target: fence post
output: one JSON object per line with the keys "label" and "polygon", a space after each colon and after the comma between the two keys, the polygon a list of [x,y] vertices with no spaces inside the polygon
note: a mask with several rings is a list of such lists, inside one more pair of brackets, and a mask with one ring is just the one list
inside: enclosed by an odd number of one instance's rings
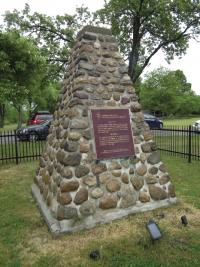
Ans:
{"label": "fence post", "polygon": [[17,137],[17,134],[15,129],[14,131],[14,135],[15,147],[15,152],[16,160],[16,164],[18,164],[19,163],[18,152]]}
{"label": "fence post", "polygon": [[190,124],[189,129],[188,144],[188,163],[191,163],[191,142],[192,140],[191,135],[192,131],[191,133],[192,129],[191,125]]}

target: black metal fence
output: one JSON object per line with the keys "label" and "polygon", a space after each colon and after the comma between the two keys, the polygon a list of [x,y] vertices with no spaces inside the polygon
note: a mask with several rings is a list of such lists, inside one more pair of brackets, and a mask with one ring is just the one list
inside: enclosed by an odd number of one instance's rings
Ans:
{"label": "black metal fence", "polygon": [[[154,140],[156,143],[159,150],[164,153],[175,156],[181,156],[188,159],[188,163],[192,160],[200,160],[200,132],[196,131],[190,126],[180,127],[175,126],[171,126],[166,128],[152,130],[154,136]],[[17,164],[24,161],[28,161],[35,160],[39,158],[44,148],[45,140],[34,140],[34,138],[29,138],[28,140],[20,141],[17,136],[16,131],[0,132],[0,164],[15,163]]]}
{"label": "black metal fence", "polygon": [[152,130],[154,137],[154,141],[156,142],[157,146],[161,152],[171,155],[177,156],[181,156],[188,159],[188,162],[191,162],[191,160],[200,160],[200,131],[195,130],[192,126],[169,126],[166,128]]}
{"label": "black metal fence", "polygon": [[0,164],[15,163],[17,164],[24,161],[30,161],[35,160],[39,158],[43,150],[45,144],[45,140],[35,140],[35,138],[32,138],[31,133],[29,137],[23,141],[18,138],[17,135],[16,131],[9,131],[7,132],[0,132]]}

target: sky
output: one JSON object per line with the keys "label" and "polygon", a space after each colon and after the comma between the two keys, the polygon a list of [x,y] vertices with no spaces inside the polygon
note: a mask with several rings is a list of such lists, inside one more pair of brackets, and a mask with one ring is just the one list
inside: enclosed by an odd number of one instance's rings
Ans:
{"label": "sky", "polygon": [[[80,7],[82,5],[89,8],[90,11],[94,11],[103,7],[104,0],[0,0],[0,15],[4,14],[6,10],[12,11],[13,9],[22,10],[27,2],[30,5],[31,11],[35,11],[46,14],[52,16],[61,15],[65,13],[70,14],[75,14],[76,7]],[[153,57],[150,65],[145,72],[153,71],[152,70],[161,66],[174,70],[179,69],[183,71],[187,78],[187,81],[192,84],[192,89],[196,94],[200,95],[200,42],[199,43],[193,40],[191,40],[187,52],[181,59],[176,58],[169,64],[165,61],[163,56],[161,52],[159,52]],[[0,18],[0,22],[2,22],[2,18]]]}

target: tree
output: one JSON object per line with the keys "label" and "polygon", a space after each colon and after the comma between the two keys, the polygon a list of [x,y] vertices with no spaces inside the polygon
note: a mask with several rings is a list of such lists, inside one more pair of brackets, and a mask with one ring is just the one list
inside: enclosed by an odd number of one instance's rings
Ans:
{"label": "tree", "polygon": [[46,72],[46,62],[45,58],[41,56],[40,52],[36,46],[31,41],[24,37],[20,37],[22,36],[16,31],[6,33],[0,32],[0,103],[3,104],[7,101],[12,102],[14,107],[16,108],[19,114],[19,128],[22,121],[22,106],[27,102],[28,96],[33,94],[37,90],[41,90],[41,84],[45,76]]}
{"label": "tree", "polygon": [[68,65],[69,54],[69,50],[73,47],[75,38],[77,33],[82,27],[82,26],[88,22],[91,15],[87,9],[88,8],[81,7],[76,9],[76,15],[71,15],[65,14],[61,16],[52,17],[36,12],[32,13],[28,4],[26,4],[24,10],[21,11],[15,10],[11,12],[9,10],[4,16],[4,29],[8,31],[16,29],[23,35],[33,40],[40,49],[42,55],[46,57],[49,65],[48,76],[48,80],[54,81],[58,81],[62,78],[67,65]]}
{"label": "tree", "polygon": [[111,25],[113,33],[116,35],[119,41],[121,50],[123,52],[129,63],[129,74],[134,83],[138,79],[143,71],[148,65],[153,56],[160,50],[164,52],[166,60],[170,61],[176,56],[181,57],[185,53],[188,46],[189,39],[197,37],[199,35],[200,25],[200,5],[199,1],[193,0],[122,0],[110,0],[104,7],[95,14],[99,21],[105,24]]}
{"label": "tree", "polygon": [[[171,71],[165,68],[161,67],[153,71],[146,75],[146,78],[142,84],[140,90],[140,99],[142,104],[145,109],[150,110],[156,112],[161,112],[169,115],[170,114],[181,113],[183,109],[183,103],[193,99],[194,93],[191,89],[191,84],[187,82],[186,78],[184,74],[181,70]],[[185,112],[192,113],[192,107]],[[191,102],[189,103],[188,107],[193,103]]]}

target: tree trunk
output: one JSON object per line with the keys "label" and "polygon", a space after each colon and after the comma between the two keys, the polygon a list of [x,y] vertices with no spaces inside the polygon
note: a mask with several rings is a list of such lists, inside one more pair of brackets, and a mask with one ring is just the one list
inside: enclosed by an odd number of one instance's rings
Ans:
{"label": "tree trunk", "polygon": [[3,128],[4,126],[5,111],[5,104],[0,104],[0,128]]}
{"label": "tree trunk", "polygon": [[22,114],[23,116],[22,111],[22,107],[20,106],[19,105],[17,109],[18,113],[18,128],[21,128],[22,126],[22,119],[23,118]]}

